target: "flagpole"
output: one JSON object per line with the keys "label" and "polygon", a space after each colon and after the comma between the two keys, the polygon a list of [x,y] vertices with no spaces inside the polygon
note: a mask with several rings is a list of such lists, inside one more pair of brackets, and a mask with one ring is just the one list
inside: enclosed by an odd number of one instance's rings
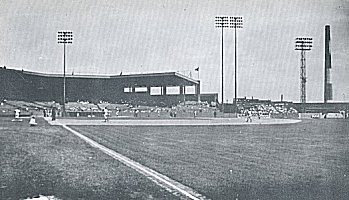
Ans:
{"label": "flagpole", "polygon": [[199,67],[195,68],[194,70],[198,72],[198,81],[200,78]]}
{"label": "flagpole", "polygon": [[195,71],[197,71],[198,75],[198,88],[195,90],[199,91],[198,93],[197,91],[198,97],[198,102],[200,102],[200,76],[199,70],[200,70],[198,66],[196,69],[195,67]]}

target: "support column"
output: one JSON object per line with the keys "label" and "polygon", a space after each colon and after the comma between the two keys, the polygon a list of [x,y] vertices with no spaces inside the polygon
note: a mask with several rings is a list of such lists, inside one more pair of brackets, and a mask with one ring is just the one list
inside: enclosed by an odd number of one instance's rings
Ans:
{"label": "support column", "polygon": [[168,94],[166,92],[166,86],[162,86],[162,95],[166,96],[164,95]]}
{"label": "support column", "polygon": [[198,81],[198,84],[196,86],[195,92],[197,96],[197,101],[200,102],[201,102],[200,93],[200,81]]}
{"label": "support column", "polygon": [[180,95],[183,95],[183,102],[185,106],[186,97],[185,96],[185,86],[183,85],[181,86],[180,87]]}
{"label": "support column", "polygon": [[180,95],[184,94],[185,86],[181,85],[180,88]]}

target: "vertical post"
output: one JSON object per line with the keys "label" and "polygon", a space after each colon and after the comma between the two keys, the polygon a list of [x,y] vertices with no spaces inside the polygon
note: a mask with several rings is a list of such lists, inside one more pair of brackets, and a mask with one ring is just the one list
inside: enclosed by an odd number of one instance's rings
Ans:
{"label": "vertical post", "polygon": [[301,108],[303,113],[305,112],[306,94],[306,64],[305,53],[306,51],[310,51],[312,47],[312,38],[308,37],[297,37],[296,40],[295,50],[297,50],[301,51],[301,57],[300,76],[300,98]]}
{"label": "vertical post", "polygon": [[236,27],[237,29],[236,24],[236,17],[235,19],[235,24],[234,22],[235,26],[234,25],[235,32],[235,36],[234,41],[235,39],[234,44],[235,42],[234,46],[235,58],[235,80],[234,87],[235,85],[234,92],[234,98],[233,105],[236,112],[236,106],[237,90],[237,34]]}
{"label": "vertical post", "polygon": [[162,86],[162,92],[163,90],[162,95],[166,96],[167,94],[167,87],[166,86]]}
{"label": "vertical post", "polygon": [[331,72],[331,61],[330,42],[330,25],[326,25],[325,28],[325,68],[324,74],[325,72],[324,81],[324,103],[327,103],[328,100],[332,100],[333,99],[332,94],[332,85],[330,77],[331,77],[330,70]]}
{"label": "vertical post", "polygon": [[300,93],[301,97],[301,103],[306,103],[306,65],[305,52],[303,49],[301,52],[301,68],[300,72],[301,86],[301,95]]}
{"label": "vertical post", "polygon": [[63,118],[66,114],[66,108],[65,110],[66,104],[65,106],[66,98],[66,44],[72,44],[73,37],[73,33],[70,31],[58,31],[58,42],[59,44],[63,44],[63,106],[62,104],[63,108],[62,114]]}
{"label": "vertical post", "polygon": [[237,28],[243,28],[243,19],[242,17],[238,17],[234,16],[236,17],[230,17],[230,22],[231,28],[234,28],[234,34],[235,32],[234,39],[234,50],[235,56],[234,65],[235,63],[234,68],[235,73],[234,76],[234,96],[233,105],[234,111],[237,117]]}
{"label": "vertical post", "polygon": [[224,48],[223,44],[224,40],[223,39],[224,36],[223,31],[223,27],[225,26],[222,26],[221,33],[221,40],[222,38],[221,45],[221,80],[222,78],[221,87],[221,91],[222,95],[221,99],[222,105],[222,111],[224,114]]}
{"label": "vertical post", "polygon": [[183,100],[185,106],[186,99],[185,92],[186,88],[185,90],[185,85],[182,87],[183,91]]}
{"label": "vertical post", "polygon": [[198,79],[199,81],[200,79],[200,70],[198,66],[196,69],[195,67],[195,71],[197,71]]}
{"label": "vertical post", "polygon": [[224,28],[231,28],[228,26],[229,24],[228,16],[216,16],[215,18],[215,22],[216,28],[221,28],[221,65],[221,77],[222,75],[221,90],[222,95],[221,98],[222,108],[222,112],[224,112]]}
{"label": "vertical post", "polygon": [[66,45],[64,42],[63,47],[64,45],[63,61],[63,107],[62,116],[65,117],[66,115],[65,102],[66,104],[66,78],[65,71],[66,73],[65,59],[65,55]]}
{"label": "vertical post", "polygon": [[305,52],[303,49],[301,52],[301,68],[300,72],[301,82],[301,100],[303,113],[307,112],[305,111],[306,95],[306,65],[305,56]]}
{"label": "vertical post", "polygon": [[199,80],[197,86],[196,84],[196,89],[197,101],[200,102],[201,102],[201,97],[200,92],[201,94],[200,87],[200,82]]}

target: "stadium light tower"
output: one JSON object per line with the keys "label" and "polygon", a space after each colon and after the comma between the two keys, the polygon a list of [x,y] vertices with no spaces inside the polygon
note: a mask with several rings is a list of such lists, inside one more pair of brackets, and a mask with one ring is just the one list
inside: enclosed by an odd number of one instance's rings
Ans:
{"label": "stadium light tower", "polygon": [[66,113],[65,107],[66,95],[66,77],[65,73],[66,69],[65,62],[66,64],[66,58],[65,54],[66,48],[66,44],[72,44],[73,38],[73,33],[70,31],[58,31],[58,38],[57,36],[58,42],[59,44],[63,44],[63,80],[63,109],[62,116],[64,117]]}
{"label": "stadium light tower", "polygon": [[224,48],[223,44],[224,40],[223,32],[224,28],[230,28],[229,23],[229,17],[227,16],[216,16],[215,19],[215,27],[217,28],[221,28],[221,46],[222,50],[221,55],[222,56],[221,59],[221,77],[222,75],[221,90],[222,95],[221,99],[222,107],[222,112],[224,112]]}
{"label": "stadium light tower", "polygon": [[301,60],[300,73],[300,101],[302,104],[306,103],[306,63],[305,52],[311,50],[312,46],[313,39],[310,37],[297,37],[295,43],[295,50],[301,51]]}
{"label": "stadium light tower", "polygon": [[235,46],[235,86],[234,90],[235,96],[233,103],[235,112],[237,111],[237,107],[236,103],[237,97],[237,28],[243,28],[243,18],[241,17],[230,17],[230,28],[234,28],[235,35],[234,44],[235,42],[234,48]]}

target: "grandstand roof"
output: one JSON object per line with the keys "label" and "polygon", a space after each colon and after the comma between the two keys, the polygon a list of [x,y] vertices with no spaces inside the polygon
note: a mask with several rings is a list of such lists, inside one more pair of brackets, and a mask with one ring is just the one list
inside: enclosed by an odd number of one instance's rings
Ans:
{"label": "grandstand roof", "polygon": [[[66,78],[73,78],[96,79],[118,79],[123,81],[125,85],[153,86],[157,86],[166,85],[171,86],[171,85],[175,86],[184,85],[188,86],[189,85],[195,85],[199,84],[199,81],[179,73],[175,72],[164,72],[160,73],[152,73],[136,74],[114,75],[94,75],[66,74]],[[63,74],[52,74],[35,72],[19,70],[7,69],[8,70],[12,70],[18,73],[23,73],[29,75],[40,76],[44,77],[59,78],[63,77]]]}
{"label": "grandstand roof", "polygon": [[156,85],[177,85],[175,86],[184,85],[194,85],[199,84],[199,81],[186,76],[176,72],[165,72],[163,73],[156,73],[140,74],[120,75],[114,76],[110,76],[110,78],[121,79],[127,79],[127,83],[128,82],[133,85],[139,85],[146,84],[151,82],[153,86]]}
{"label": "grandstand roof", "polygon": [[[36,72],[24,71],[15,70],[15,71],[24,73],[25,74],[33,75],[37,76],[52,77],[59,77],[59,78],[63,77],[63,74],[52,74]],[[66,72],[66,77],[83,78],[101,78],[103,79],[110,78],[110,76],[104,75],[75,75],[67,74]]]}

